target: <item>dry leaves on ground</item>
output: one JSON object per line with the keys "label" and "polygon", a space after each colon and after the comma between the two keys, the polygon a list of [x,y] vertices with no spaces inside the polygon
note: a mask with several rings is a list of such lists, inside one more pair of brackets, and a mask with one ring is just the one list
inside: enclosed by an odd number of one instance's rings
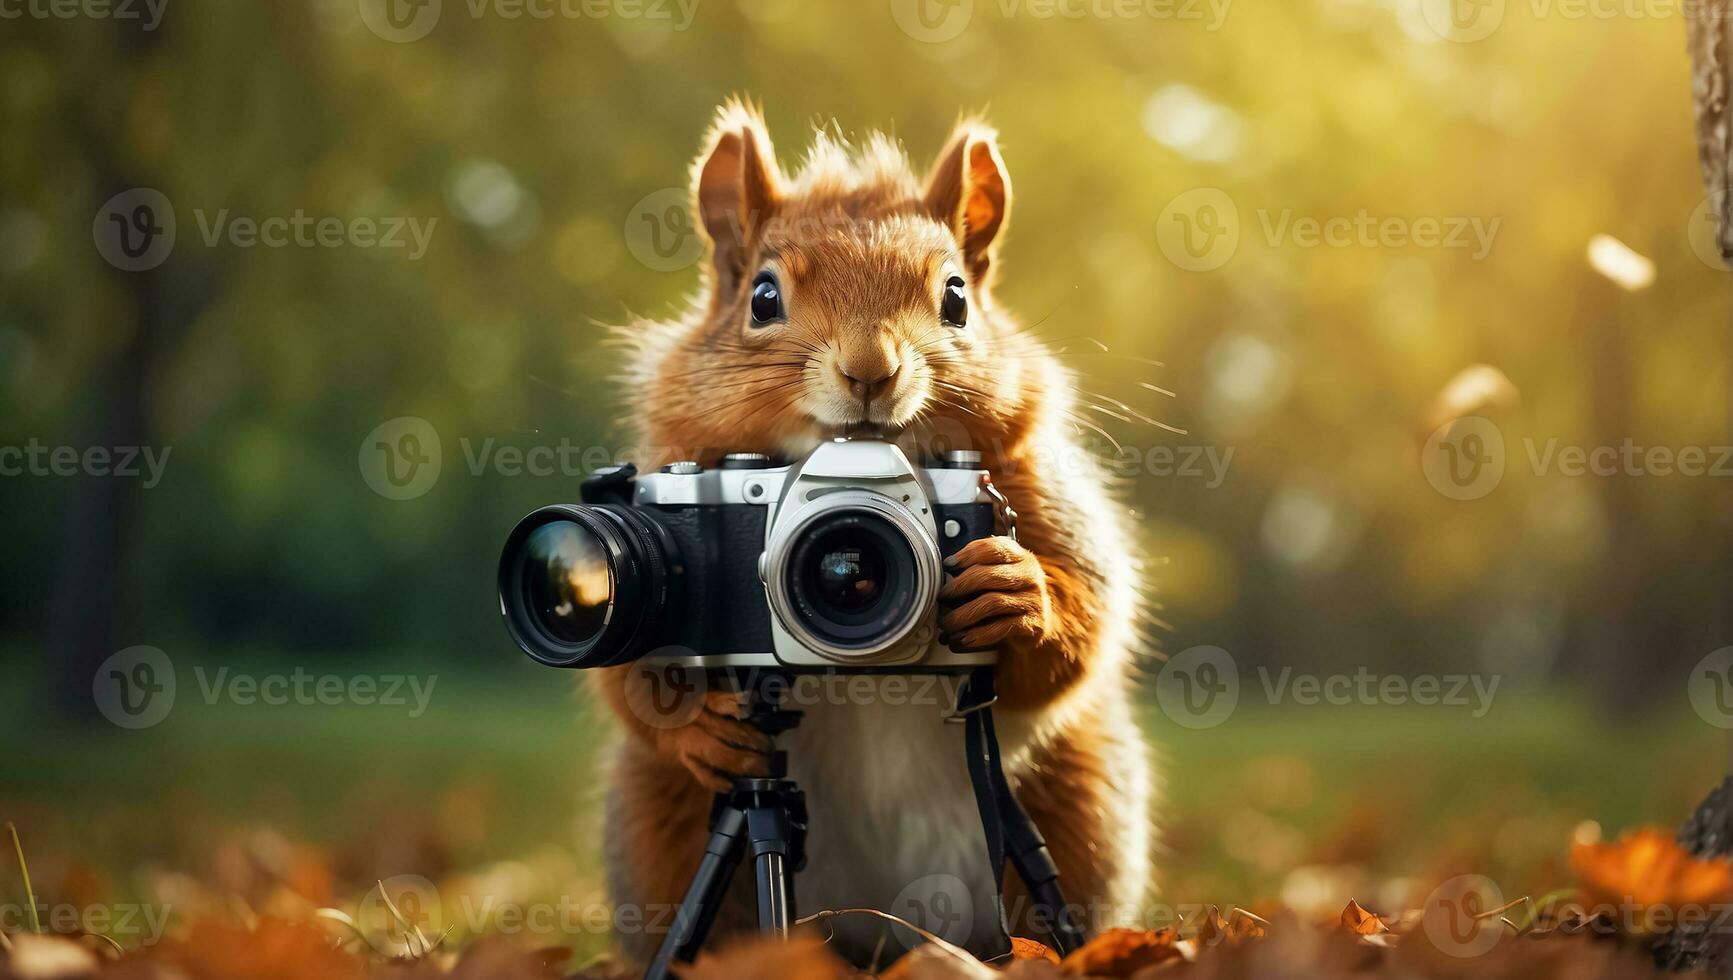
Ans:
{"label": "dry leaves on ground", "polygon": [[[1630,978],[1676,976],[1655,966],[1655,945],[1691,910],[1733,904],[1733,867],[1720,858],[1700,858],[1686,851],[1665,831],[1644,829],[1611,843],[1581,842],[1571,851],[1581,889],[1464,912],[1456,924],[1489,941],[1468,943],[1463,935],[1441,936],[1428,908],[1380,914],[1350,899],[1332,921],[1306,923],[1290,912],[1269,920],[1237,908],[1224,914],[1213,906],[1174,927],[1155,930],[1111,929],[1064,958],[1033,940],[1019,940],[1007,962],[988,965],[945,943],[928,943],[891,966],[881,980],[1079,980],[1152,980],[1156,978],[1418,978]],[[0,980],[606,980],[632,975],[613,961],[574,967],[565,948],[531,949],[499,939],[483,939],[455,952],[438,939],[420,938],[415,956],[382,957],[343,926],[344,914],[328,910],[321,916],[202,916],[155,945],[124,952],[98,938],[0,933]],[[840,961],[814,936],[802,936],[785,944],[744,939],[720,944],[682,972],[688,980],[856,980],[863,976]]]}

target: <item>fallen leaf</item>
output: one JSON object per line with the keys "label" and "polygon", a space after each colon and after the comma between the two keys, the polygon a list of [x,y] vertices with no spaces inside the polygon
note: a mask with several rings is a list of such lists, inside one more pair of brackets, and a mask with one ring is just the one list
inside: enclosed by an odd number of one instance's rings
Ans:
{"label": "fallen leaf", "polygon": [[771,942],[755,939],[741,940],[721,946],[717,951],[701,953],[693,965],[675,970],[681,980],[848,980],[854,972],[818,940],[809,936],[800,936],[785,942]]}
{"label": "fallen leaf", "polygon": [[1178,931],[1171,928],[1158,930],[1108,929],[1062,960],[1061,967],[1067,972],[1105,978],[1129,978],[1139,970],[1172,960],[1180,960],[1185,957],[1176,946]]}
{"label": "fallen leaf", "polygon": [[940,946],[930,943],[926,943],[905,954],[880,976],[880,980],[999,980],[999,973],[974,958],[961,958]]}
{"label": "fallen leaf", "polygon": [[1340,917],[1340,927],[1359,937],[1370,937],[1389,932],[1389,928],[1380,917],[1366,910],[1351,898]]}
{"label": "fallen leaf", "polygon": [[74,980],[95,975],[100,965],[98,957],[90,950],[69,939],[48,935],[24,934],[11,938],[11,949],[5,960],[8,975],[19,980]]}
{"label": "fallen leaf", "polygon": [[1043,960],[1056,964],[1060,963],[1061,959],[1057,953],[1045,945],[1037,941],[1020,937],[1012,937],[1012,960]]}
{"label": "fallen leaf", "polygon": [[1572,865],[1588,896],[1592,911],[1612,910],[1636,932],[1669,931],[1681,908],[1704,909],[1733,900],[1733,864],[1722,860],[1699,860],[1680,847],[1671,832],[1656,828],[1644,828],[1628,833],[1614,843],[1577,843],[1572,847]]}
{"label": "fallen leaf", "polygon": [[192,923],[183,934],[129,957],[127,962],[167,967],[166,973],[190,980],[361,980],[365,975],[363,960],[335,949],[326,931],[316,923],[267,917],[251,928],[206,918]]}

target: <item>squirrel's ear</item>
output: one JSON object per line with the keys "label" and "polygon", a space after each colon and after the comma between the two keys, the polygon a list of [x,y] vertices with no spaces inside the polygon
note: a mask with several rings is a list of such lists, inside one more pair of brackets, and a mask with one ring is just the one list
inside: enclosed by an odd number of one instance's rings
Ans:
{"label": "squirrel's ear", "polygon": [[746,273],[745,266],[755,234],[759,234],[778,203],[781,182],[768,132],[759,111],[742,100],[732,100],[721,107],[706,141],[706,149],[694,166],[694,190],[698,214],[712,247],[712,253],[721,292],[732,290]]}
{"label": "squirrel's ear", "polygon": [[964,253],[971,275],[981,277],[990,266],[994,242],[1007,220],[1010,201],[1010,183],[996,144],[996,132],[982,123],[969,119],[959,125],[935,163],[927,182],[924,200],[928,213],[952,229]]}

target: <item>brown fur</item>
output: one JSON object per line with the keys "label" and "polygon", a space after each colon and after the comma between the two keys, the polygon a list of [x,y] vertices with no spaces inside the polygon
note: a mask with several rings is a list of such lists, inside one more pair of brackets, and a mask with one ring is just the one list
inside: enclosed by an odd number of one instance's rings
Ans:
{"label": "brown fur", "polygon": [[[1130,710],[1128,669],[1135,645],[1138,567],[1123,512],[1106,494],[1101,470],[1074,445],[1070,376],[1036,339],[1020,329],[992,298],[996,251],[1010,209],[1010,185],[991,130],[975,120],[962,122],[923,186],[896,145],[876,134],[854,152],[823,132],[796,177],[783,176],[759,113],[735,101],[722,108],[694,172],[695,205],[713,246],[706,284],[688,317],[666,323],[636,322],[623,332],[633,349],[633,403],[647,461],[696,457],[709,464],[730,449],[796,456],[831,434],[877,430],[915,452],[944,446],[976,448],[1020,514],[1018,543],[1000,537],[973,543],[962,552],[959,573],[947,584],[941,627],[955,646],[1000,647],[1001,728],[1026,731],[1025,749],[1008,753],[1012,779],[1055,851],[1073,903],[1135,902],[1147,871],[1147,777],[1141,740]],[[674,904],[698,857],[710,795],[731,773],[757,770],[764,741],[715,697],[694,724],[671,730],[651,729],[626,711],[627,670],[611,668],[593,678],[630,735],[615,770],[609,836],[620,861],[613,879],[617,900]],[[765,328],[750,325],[748,283],[764,267],[775,269],[787,304],[788,323]],[[940,322],[939,299],[950,274],[968,281],[969,321],[961,329]],[[848,381],[888,376],[884,391],[863,405]]]}

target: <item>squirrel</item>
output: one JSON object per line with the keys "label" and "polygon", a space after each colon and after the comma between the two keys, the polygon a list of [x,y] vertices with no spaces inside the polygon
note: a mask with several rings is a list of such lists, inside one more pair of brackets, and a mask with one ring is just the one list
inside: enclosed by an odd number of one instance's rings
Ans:
{"label": "squirrel", "polygon": [[[977,539],[954,556],[941,594],[940,639],[955,648],[999,650],[996,713],[1007,775],[1057,861],[1068,902],[1097,930],[1133,918],[1150,882],[1152,773],[1133,705],[1141,574],[1127,511],[1112,498],[1104,468],[1077,443],[1072,374],[995,300],[992,288],[1012,195],[995,131],[976,117],[961,120],[923,182],[897,143],[877,132],[856,148],[822,130],[798,174],[782,173],[760,109],[736,98],[720,107],[692,171],[693,216],[708,245],[704,284],[686,316],[666,322],[640,320],[623,329],[637,436],[645,446],[702,447],[707,467],[731,450],[799,458],[830,437],[868,432],[917,450],[943,440],[974,449],[1018,513],[1017,535]],[[806,713],[801,725],[778,739],[811,812],[807,867],[796,878],[797,914],[854,907],[889,911],[972,949],[998,932],[997,869],[988,869],[981,822],[964,763],[961,726],[942,723],[949,701],[847,686],[850,695],[791,705]],[[745,721],[738,695],[711,690],[689,724],[653,726],[631,709],[645,676],[625,666],[585,672],[625,729],[610,757],[603,833],[610,898],[641,916],[642,929],[618,930],[629,955],[649,959],[704,853],[713,794],[737,775],[763,774],[772,741]],[[867,967],[917,939],[868,916],[841,916],[828,921],[833,949]],[[717,931],[753,928],[752,875],[738,874]],[[1027,935],[1026,896],[1007,872],[1004,909]]]}

